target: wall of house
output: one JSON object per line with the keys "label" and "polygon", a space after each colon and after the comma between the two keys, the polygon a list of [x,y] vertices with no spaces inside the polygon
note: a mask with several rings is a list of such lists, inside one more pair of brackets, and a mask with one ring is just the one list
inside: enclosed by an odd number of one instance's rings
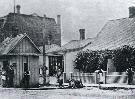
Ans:
{"label": "wall of house", "polygon": [[31,85],[35,85],[39,83],[39,70],[41,67],[39,65],[39,57],[35,56],[29,56],[29,62],[30,76],[30,83]]}
{"label": "wall of house", "polygon": [[[11,57],[6,59],[7,60],[8,60],[10,65],[13,65],[11,64],[16,63],[16,67],[14,67],[14,85],[17,86],[21,86],[22,80],[24,76],[24,63],[27,63],[27,61],[26,56],[9,56],[7,57]],[[28,56],[28,67],[30,72],[30,86],[32,86],[38,84],[39,80],[39,67],[40,69],[39,64],[39,57],[37,56]],[[2,64],[4,63],[2,63],[5,59],[0,59],[0,63]]]}
{"label": "wall of house", "polygon": [[[9,65],[13,65],[11,64],[16,63],[16,67],[13,67],[14,71],[14,85],[16,86],[20,86],[20,83],[23,77],[23,64],[25,61],[25,59],[21,56],[10,56],[6,57],[2,57],[0,58],[0,62],[3,68],[3,61],[8,61]],[[23,62],[22,63],[22,61],[23,61]]]}
{"label": "wall of house", "polygon": [[39,54],[39,52],[29,40],[26,36],[15,48],[14,50],[10,52],[11,54],[18,53],[27,53],[30,54],[28,53],[35,54]]}
{"label": "wall of house", "polygon": [[[39,58],[39,65],[43,65],[43,55],[40,55]],[[49,67],[49,60],[48,57],[50,56],[46,56],[46,66]]]}
{"label": "wall of house", "polygon": [[74,63],[73,61],[75,60],[75,59],[78,52],[79,51],[76,51],[72,52],[67,52],[64,56],[64,73],[65,71],[68,79],[69,77],[70,72],[74,72],[74,65],[73,67]]}

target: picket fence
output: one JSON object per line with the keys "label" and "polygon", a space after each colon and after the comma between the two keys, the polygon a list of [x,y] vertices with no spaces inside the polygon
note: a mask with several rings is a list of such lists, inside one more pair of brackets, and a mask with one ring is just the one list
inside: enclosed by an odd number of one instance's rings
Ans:
{"label": "picket fence", "polygon": [[83,82],[81,83],[86,83],[90,84],[95,83],[95,73],[73,73],[72,77],[71,78],[75,80],[81,80]]}
{"label": "picket fence", "polygon": [[[104,76],[104,83],[107,84],[127,84],[127,78],[128,80],[126,72],[112,72],[110,73],[106,73],[102,76]],[[81,73],[77,72],[79,73],[72,73],[72,76],[71,74],[72,77],[69,77],[75,80],[81,80],[83,84],[84,83],[90,84],[94,84],[98,83],[99,79],[99,76],[96,77],[96,73]],[[133,77],[133,84],[135,84],[135,74]]]}

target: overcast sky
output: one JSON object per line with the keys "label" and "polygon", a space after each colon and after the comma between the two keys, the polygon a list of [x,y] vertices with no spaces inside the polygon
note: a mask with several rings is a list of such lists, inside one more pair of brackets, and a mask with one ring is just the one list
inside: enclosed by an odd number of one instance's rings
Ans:
{"label": "overcast sky", "polygon": [[[86,30],[86,38],[91,38],[96,36],[97,34],[108,20],[116,19],[121,18],[128,17],[129,13],[128,12],[128,7],[131,6],[135,6],[135,0],[16,0],[16,4],[20,4],[21,6],[21,13],[25,14],[29,14],[36,13],[41,16],[42,16],[45,14],[49,17],[56,18],[57,15],[60,14],[62,18],[62,43],[65,43],[71,40],[75,39],[79,39],[79,34],[78,30],[81,28],[85,28]],[[2,16],[6,15],[10,12],[13,12],[13,0],[0,0],[0,16]]]}

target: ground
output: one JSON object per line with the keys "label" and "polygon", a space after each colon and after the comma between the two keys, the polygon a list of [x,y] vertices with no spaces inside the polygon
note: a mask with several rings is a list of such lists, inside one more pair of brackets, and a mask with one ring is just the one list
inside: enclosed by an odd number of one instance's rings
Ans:
{"label": "ground", "polygon": [[101,90],[97,88],[91,87],[84,87],[86,88],[78,89],[57,89],[41,90],[28,90],[16,89],[10,88],[12,89],[0,88],[0,99],[135,99],[135,89],[123,90],[125,89],[113,90]]}

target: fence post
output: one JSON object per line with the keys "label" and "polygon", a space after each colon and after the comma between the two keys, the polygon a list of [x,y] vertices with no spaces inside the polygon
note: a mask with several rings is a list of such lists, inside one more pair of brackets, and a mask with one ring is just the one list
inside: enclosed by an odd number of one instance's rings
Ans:
{"label": "fence post", "polygon": [[66,81],[66,72],[63,72],[63,83],[67,82]]}
{"label": "fence post", "polygon": [[104,79],[103,83],[106,84],[106,80],[107,72],[105,71],[103,71],[103,75]]}
{"label": "fence post", "polygon": [[70,72],[70,80],[74,79],[73,78],[73,72]]}
{"label": "fence post", "polygon": [[95,84],[98,84],[98,71],[95,71]]}

